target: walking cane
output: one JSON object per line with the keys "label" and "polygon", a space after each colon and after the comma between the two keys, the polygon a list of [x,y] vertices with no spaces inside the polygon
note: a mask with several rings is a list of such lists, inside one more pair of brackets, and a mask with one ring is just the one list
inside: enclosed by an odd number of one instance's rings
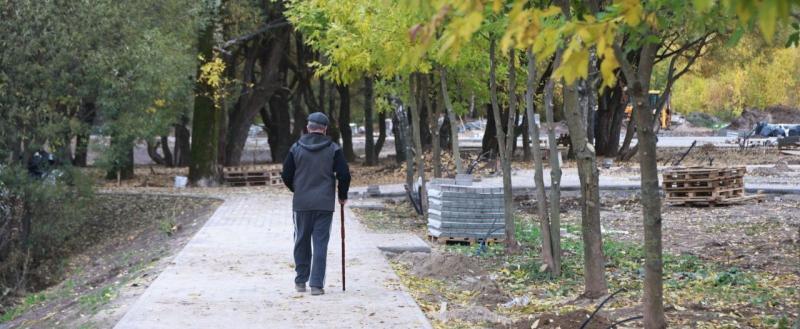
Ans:
{"label": "walking cane", "polygon": [[341,220],[341,246],[342,268],[342,290],[345,291],[345,227],[344,229],[345,221],[344,208],[344,204],[341,204],[340,208]]}

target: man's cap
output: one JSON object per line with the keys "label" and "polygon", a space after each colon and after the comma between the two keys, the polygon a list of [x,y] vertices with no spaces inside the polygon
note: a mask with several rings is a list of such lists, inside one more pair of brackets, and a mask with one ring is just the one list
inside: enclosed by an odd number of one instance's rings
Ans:
{"label": "man's cap", "polygon": [[308,116],[307,121],[310,122],[320,125],[324,126],[328,126],[329,124],[329,120],[327,116],[323,113],[319,112],[315,112],[313,113],[312,113]]}

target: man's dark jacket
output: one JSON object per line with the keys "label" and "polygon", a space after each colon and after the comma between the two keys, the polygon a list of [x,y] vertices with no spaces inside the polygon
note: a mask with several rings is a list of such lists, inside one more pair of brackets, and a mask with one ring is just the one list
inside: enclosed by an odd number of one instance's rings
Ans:
{"label": "man's dark jacket", "polygon": [[335,211],[335,202],[336,180],[338,180],[338,195],[340,200],[346,200],[351,178],[348,165],[339,146],[331,141],[329,137],[316,133],[310,133],[302,136],[291,148],[283,164],[282,178],[285,185],[294,193],[293,200],[293,210],[298,212],[305,211]]}

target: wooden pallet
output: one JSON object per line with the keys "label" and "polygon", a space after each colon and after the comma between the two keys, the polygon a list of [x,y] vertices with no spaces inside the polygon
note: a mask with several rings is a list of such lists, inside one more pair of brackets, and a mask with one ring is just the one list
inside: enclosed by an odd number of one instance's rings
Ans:
{"label": "wooden pallet", "polygon": [[223,173],[251,172],[268,172],[275,171],[280,172],[282,169],[282,165],[277,164],[273,165],[255,165],[245,166],[223,167]]}
{"label": "wooden pallet", "polygon": [[689,168],[670,168],[664,172],[662,185],[665,193],[665,202],[669,204],[696,205],[706,205],[711,206],[737,203],[756,198],[757,196],[749,197],[745,195],[744,183],[745,167],[712,168],[693,167]]}
{"label": "wooden pallet", "polygon": [[744,187],[735,187],[724,189],[720,188],[704,189],[674,190],[669,190],[665,191],[668,199],[678,200],[685,199],[720,199],[736,197],[744,195]]}
{"label": "wooden pallet", "polygon": [[667,203],[674,205],[693,206],[706,206],[711,207],[725,205],[730,205],[739,204],[747,201],[754,200],[758,202],[762,202],[765,196],[761,194],[755,195],[749,195],[731,198],[716,200],[681,200],[667,200]]}
{"label": "wooden pallet", "polygon": [[733,178],[743,178],[746,172],[746,167],[742,166],[740,167],[716,168],[690,167],[688,168],[671,168],[664,172],[663,179],[666,182],[693,182],[713,180],[721,180]]}
{"label": "wooden pallet", "polygon": [[267,181],[244,181],[242,182],[226,182],[229,186],[234,187],[239,187],[258,186],[262,186],[275,185],[270,183]]}
{"label": "wooden pallet", "polygon": [[[457,237],[443,236],[437,237],[432,235],[428,235],[428,240],[433,243],[436,243],[444,245],[449,244],[462,244],[473,245],[481,242],[485,239],[481,238],[467,237]],[[487,238],[485,240],[487,244],[503,243],[505,241],[500,238]]]}
{"label": "wooden pallet", "polygon": [[664,180],[663,186],[665,190],[692,190],[711,189],[721,187],[743,186],[743,175],[738,177],[722,178],[715,179],[697,180]]}
{"label": "wooden pallet", "polygon": [[251,166],[229,167],[223,168],[223,179],[228,186],[240,187],[243,186],[259,186],[278,185],[282,184],[281,173],[281,165],[261,165],[259,166]]}
{"label": "wooden pallet", "polygon": [[778,149],[781,150],[800,150],[800,136],[790,136],[778,139]]}

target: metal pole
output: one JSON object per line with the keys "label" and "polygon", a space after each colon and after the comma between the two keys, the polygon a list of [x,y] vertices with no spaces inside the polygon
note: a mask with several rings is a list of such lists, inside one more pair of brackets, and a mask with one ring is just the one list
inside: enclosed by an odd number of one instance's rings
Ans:
{"label": "metal pole", "polygon": [[344,206],[342,203],[340,207],[341,221],[341,244],[342,278],[342,290],[345,291],[345,234],[345,229],[344,227],[345,223]]}

